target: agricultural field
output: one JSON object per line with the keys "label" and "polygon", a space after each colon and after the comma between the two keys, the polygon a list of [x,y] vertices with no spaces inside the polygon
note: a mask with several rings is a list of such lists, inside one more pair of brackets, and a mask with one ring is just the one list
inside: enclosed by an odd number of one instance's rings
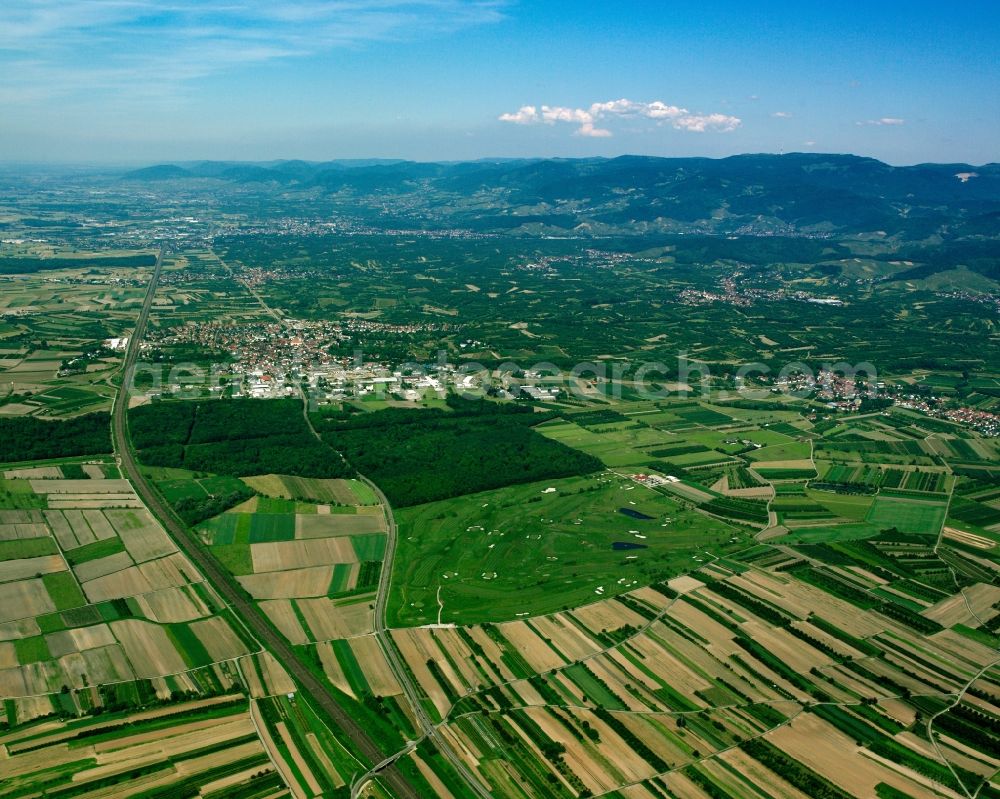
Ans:
{"label": "agricultural field", "polygon": [[[28,796],[41,785],[61,796],[92,795],[123,797],[174,795],[269,797],[339,795],[355,774],[367,767],[310,704],[297,698],[296,687],[280,664],[264,651],[167,536],[109,460],[51,461],[0,469],[0,744],[5,754],[0,770],[4,796]],[[347,571],[325,565],[321,597],[357,593],[359,570],[365,580],[376,580],[384,545],[384,519],[373,506],[310,506],[261,495],[231,518],[254,518],[252,537],[263,528],[265,541],[284,540],[274,519],[291,519],[292,537],[299,518],[302,544],[340,542],[351,552]],[[269,597],[281,585],[296,585],[300,579],[294,572],[276,573],[292,554],[264,551],[259,585],[249,587]],[[318,631],[327,612],[312,607]],[[184,474],[169,474],[175,490]],[[198,483],[211,488],[211,477]]]}
{"label": "agricultural field", "polygon": [[[918,616],[916,621],[883,603],[864,608],[798,579],[798,574],[745,564],[734,570],[713,562],[687,576],[571,610],[507,623],[397,631],[396,637],[432,713],[465,744],[467,762],[502,793],[521,780],[554,786],[547,795],[612,792],[626,782],[656,796],[688,786],[712,786],[710,795],[770,795],[770,786],[782,780],[811,796],[819,784],[836,796],[881,795],[887,785],[907,796],[956,796],[961,784],[989,792],[998,761],[981,750],[972,756],[965,744],[980,735],[975,721],[998,711],[993,648]],[[935,740],[949,769],[922,736],[925,714],[935,714]],[[852,769],[843,769],[843,751],[851,752]],[[953,704],[956,689],[970,692],[963,701]],[[502,754],[489,741],[505,741]]]}
{"label": "agricultural field", "polygon": [[3,652],[0,691],[7,699],[63,692],[80,709],[102,706],[92,686],[150,679],[159,692],[169,693],[167,677],[183,685],[190,682],[187,671],[213,666],[225,685],[234,681],[232,660],[254,648],[239,624],[227,618],[222,603],[142,504],[127,481],[105,475],[116,469],[108,462],[68,463],[49,462],[48,466],[5,470],[2,487],[9,509],[0,510],[0,647]]}
{"label": "agricultural field", "polygon": [[[935,231],[933,248],[895,228],[887,235],[734,235],[662,226],[658,217],[636,233],[625,193],[590,232],[574,223],[591,201],[526,202],[487,192],[472,199],[430,177],[365,192],[339,167],[337,192],[282,183],[164,180],[79,183],[65,195],[0,193],[0,326],[0,795],[15,797],[394,798],[385,769],[361,780],[376,764],[301,685],[294,661],[329,689],[332,704],[369,734],[420,798],[475,799],[469,776],[498,799],[966,798],[1000,798],[1000,457],[995,241]],[[108,432],[122,350],[104,343],[131,334],[159,244],[167,244],[127,420],[143,477],[176,513],[196,550],[225,567],[210,586],[119,471]],[[791,394],[775,375],[794,360],[817,372],[826,361],[877,364],[878,396],[852,401],[830,380]],[[263,647],[235,608],[259,610],[274,647]],[[735,371],[750,361],[767,367],[747,399]],[[657,374],[643,386],[635,367],[653,363]],[[467,392],[448,389],[473,365]],[[190,376],[200,368],[218,381],[209,388]],[[391,390],[410,367],[423,376]]]}
{"label": "agricultural field", "polygon": [[[50,417],[68,417],[109,408],[115,390],[108,380],[120,366],[122,349],[109,345],[109,340],[128,337],[155,259],[148,251],[120,251],[93,253],[36,246],[14,258],[4,258],[3,290],[0,294],[0,384],[0,415]],[[41,262],[46,264],[45,272],[31,270]],[[23,263],[24,272],[17,272],[17,262]],[[5,247],[0,247],[0,257],[6,256]]]}
{"label": "agricultural field", "polygon": [[[197,526],[197,534],[287,638],[296,645],[370,633],[373,628],[372,599],[380,576],[387,538],[386,519],[381,505],[368,503],[375,498],[368,487],[356,480],[320,480],[273,474],[244,480],[260,493]],[[324,493],[352,503],[298,501],[286,498],[290,486],[309,494]],[[167,487],[177,484],[168,480]]]}

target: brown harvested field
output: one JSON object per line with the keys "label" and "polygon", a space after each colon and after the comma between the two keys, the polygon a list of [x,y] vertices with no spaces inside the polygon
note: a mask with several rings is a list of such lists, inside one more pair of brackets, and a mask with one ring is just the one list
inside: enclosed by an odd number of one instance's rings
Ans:
{"label": "brown harvested field", "polygon": [[357,504],[357,497],[351,489],[348,481],[340,479],[303,478],[287,475],[270,474],[243,478],[242,480],[260,493],[272,496],[290,498],[303,498],[320,502],[333,502],[343,505]]}
{"label": "brown harvested field", "polygon": [[281,476],[276,474],[265,474],[267,475],[250,476],[241,478],[242,482],[246,484],[259,493],[269,496],[277,497],[284,496],[290,499],[290,494],[285,487]]}
{"label": "brown harvested field", "polygon": [[466,628],[466,631],[479,646],[485,657],[485,664],[483,657],[479,658],[480,663],[494,682],[506,681],[514,678],[514,674],[502,660],[503,653],[498,644],[480,627]]}
{"label": "brown harvested field", "polygon": [[[95,535],[91,529],[84,516],[82,510],[76,509],[68,509],[61,512],[66,521],[69,525],[76,540],[76,544],[63,545],[65,549],[70,549],[92,543],[97,540]],[[46,513],[61,513],[57,509]]]}
{"label": "brown harvested field", "polygon": [[45,537],[49,535],[49,530],[44,522],[35,522],[37,523],[14,524],[0,524],[0,541],[21,540],[31,538]]}
{"label": "brown harvested field", "polygon": [[294,773],[278,748],[267,726],[264,722],[261,712],[256,702],[250,701],[250,714],[255,723],[262,745],[268,753],[283,781],[289,788],[291,795],[295,799],[309,799],[295,780]]}
{"label": "brown harvested field", "polygon": [[380,515],[360,514],[300,514],[296,516],[295,535],[296,539],[307,539],[323,537],[331,537],[358,534],[385,532],[384,518]]}
{"label": "brown harvested field", "polygon": [[85,593],[92,603],[110,599],[149,593],[170,587],[180,586],[200,580],[186,559],[179,552],[167,557],[130,567],[87,582],[83,586]]}
{"label": "brown harvested field", "polygon": [[637,655],[646,667],[662,678],[668,678],[673,689],[698,704],[704,704],[702,700],[696,699],[696,692],[709,689],[713,685],[652,639],[646,636],[640,636],[631,640],[626,648]]}
{"label": "brown harvested field", "polygon": [[157,625],[133,619],[126,619],[109,623],[116,637],[121,644],[137,676],[146,678],[170,674],[187,670],[186,664],[171,642],[165,631]]}
{"label": "brown harvested field", "polygon": [[402,694],[402,689],[394,676],[377,641],[374,636],[363,636],[350,639],[350,645],[359,663],[364,664],[365,678],[374,695],[389,696]]}
{"label": "brown harvested field", "polygon": [[[259,766],[255,766],[240,772],[205,783],[201,787],[201,796],[212,795],[225,796],[230,793],[230,789],[234,789],[241,784],[250,780],[263,773],[270,773],[276,771],[270,763]],[[273,799],[277,794],[270,794],[266,799]]]}
{"label": "brown harvested field", "polygon": [[813,668],[820,668],[832,664],[832,659],[824,653],[806,644],[784,630],[751,620],[741,625],[741,629],[784,663],[801,674],[806,674]]}
{"label": "brown harvested field", "polygon": [[[555,737],[567,747],[567,753],[573,752],[579,759],[583,771],[596,780],[603,771],[605,776],[602,782],[607,781],[611,784],[602,784],[600,793],[614,789],[616,784],[637,782],[650,777],[655,773],[654,769],[640,757],[633,750],[619,735],[596,716],[589,715],[589,723],[599,732],[600,738],[599,750],[602,758],[588,756],[583,746],[577,742],[565,727],[553,718],[550,712],[543,708],[527,708],[525,713],[550,735]],[[605,768],[611,763],[620,777],[601,769],[602,760]],[[624,722],[628,717],[623,715],[618,718]]]}
{"label": "brown harvested field", "polygon": [[895,763],[891,769],[879,763],[875,757],[864,754],[853,741],[835,728],[813,714],[802,713],[790,723],[767,734],[766,739],[821,775],[854,796],[875,796],[875,786],[883,781],[917,799],[930,799],[939,795],[925,787],[921,778],[911,780],[903,776],[911,771]]}
{"label": "brown harvested field", "polygon": [[551,640],[554,648],[572,661],[587,657],[603,649],[603,645],[586,634],[569,619],[565,614],[560,613],[550,616],[535,617],[528,622],[529,626],[533,627],[542,638]]}
{"label": "brown harvested field", "polygon": [[[0,696],[7,698],[26,696],[33,692],[29,691],[24,675],[21,668],[10,668],[0,670]],[[2,768],[2,762],[0,762],[0,768]]]}
{"label": "brown harvested field", "polygon": [[944,538],[952,539],[959,543],[968,545],[979,549],[988,550],[996,546],[995,542],[987,538],[949,526],[945,526],[943,534]]}
{"label": "brown harvested field", "polygon": [[[442,781],[439,775],[414,751],[407,755],[430,786],[434,796],[440,799],[457,799],[448,789]],[[369,796],[377,796],[380,794],[372,794]]]}
{"label": "brown harvested field", "polygon": [[704,583],[689,575],[674,578],[668,581],[668,587],[680,594],[687,593],[698,589],[704,587]]}
{"label": "brown harvested field", "polygon": [[140,508],[144,507],[141,501],[136,495],[107,495],[103,496],[75,495],[62,495],[57,498],[49,498],[48,507],[52,509],[72,509],[77,508],[86,509],[125,508]]}
{"label": "brown harvested field", "polygon": [[429,634],[436,641],[438,648],[452,659],[460,675],[463,684],[475,690],[488,687],[492,684],[488,678],[484,677],[475,663],[476,656],[456,628],[430,629]]}
{"label": "brown harvested field", "polygon": [[[443,688],[431,673],[426,664],[428,660],[437,654],[428,652],[425,641],[408,629],[395,629],[390,632],[403,658],[423,691],[437,709],[440,715],[446,715],[451,706],[450,702]],[[441,661],[436,661],[443,666]]]}
{"label": "brown harvested field", "polygon": [[97,540],[105,540],[115,536],[115,530],[108,518],[101,510],[83,510],[82,512],[85,519]]}
{"label": "brown harvested field", "polygon": [[769,486],[764,486],[735,489],[727,488],[722,492],[728,496],[740,498],[757,499],[771,499],[774,495],[774,488]]}
{"label": "brown harvested field", "polygon": [[973,627],[980,625],[975,616],[986,622],[997,613],[992,607],[1000,600],[1000,587],[982,583],[978,583],[965,589],[960,593],[941,601],[922,612],[923,615],[936,621],[947,627],[960,623]]}
{"label": "brown harvested field", "polygon": [[225,620],[217,615],[209,618],[191,623],[189,627],[195,634],[205,647],[214,661],[230,660],[249,653],[247,648]]}
{"label": "brown harvested field", "polygon": [[87,474],[90,479],[95,479],[99,480],[104,479],[104,474],[100,465],[96,464],[82,464],[83,471]]}
{"label": "brown harvested field", "polygon": [[209,615],[209,611],[199,597],[186,587],[169,587],[160,590],[136,596],[136,600],[145,617],[161,623],[170,623],[190,621]]}
{"label": "brown harvested field", "polygon": [[374,628],[374,613],[370,606],[374,596],[365,596],[362,601],[338,602],[325,598],[305,599],[297,600],[297,604],[314,636],[314,640],[329,640],[335,638],[347,638],[372,633]]}
{"label": "brown harvested field", "polygon": [[6,561],[0,561],[0,583],[24,579],[43,574],[47,574],[66,570],[66,564],[60,555],[43,556]]}
{"label": "brown harvested field", "polygon": [[15,668],[19,666],[19,662],[17,658],[15,646],[12,642],[0,642],[0,670],[4,669]]}
{"label": "brown harvested field", "polygon": [[36,509],[2,509],[0,512],[0,524],[29,524],[44,522],[43,512]]}
{"label": "brown harvested field", "polygon": [[236,578],[245,589],[256,599],[278,599],[326,596],[332,580],[333,565],[299,569],[242,576]]}
{"label": "brown harvested field", "polygon": [[63,475],[58,467],[52,466],[46,467],[38,467],[14,469],[4,471],[3,475],[5,479],[61,479]]}
{"label": "brown harvested field", "polygon": [[523,621],[514,621],[498,625],[498,629],[512,646],[516,650],[522,655],[531,668],[538,672],[544,672],[564,666],[568,663],[554,650],[544,642],[540,636]]}
{"label": "brown harvested field", "polygon": [[250,547],[254,573],[290,570],[291,569],[340,563],[355,563],[358,559],[350,540],[346,538],[324,538],[303,540],[251,544]]}
{"label": "brown harvested field", "polygon": [[133,561],[127,552],[122,551],[104,557],[78,564],[74,568],[74,572],[81,583],[85,583],[120,571],[133,565]]}
{"label": "brown harvested field", "polygon": [[[716,770],[711,763],[707,765],[707,769],[711,774],[721,776],[723,784],[727,784],[727,778],[734,783],[732,787],[739,793],[761,798],[772,797],[776,799],[810,799],[807,795],[798,790],[758,761],[738,749],[732,749],[718,756],[718,760],[722,761],[730,768]],[[761,790],[750,793],[751,789],[749,785],[761,786]],[[734,779],[737,775],[743,779]]]}
{"label": "brown harvested field", "polygon": [[600,756],[594,756],[591,752],[597,748],[592,744],[584,744],[571,735],[564,725],[554,719],[550,713],[541,708],[532,708],[526,713],[538,725],[549,738],[565,746],[563,758],[573,773],[577,774],[590,792],[598,795],[614,789],[619,784],[625,780],[610,772],[608,763]]}
{"label": "brown harvested field", "polygon": [[265,651],[255,656],[259,665],[261,675],[263,679],[263,687],[268,695],[285,694],[296,690],[295,684],[280,663],[269,653]]}
{"label": "brown harvested field", "polygon": [[62,550],[68,550],[79,546],[79,542],[72,528],[64,515],[64,511],[52,510],[45,510],[44,513],[46,522],[52,531]]}
{"label": "brown harvested field", "polygon": [[933,646],[935,650],[934,654],[950,664],[954,663],[959,667],[961,676],[968,678],[973,676],[972,672],[976,671],[995,661],[997,654],[995,650],[983,644],[969,639],[957,632],[947,629],[935,634],[925,641],[921,641],[921,646]]}
{"label": "brown harvested field", "polygon": [[[626,653],[634,656],[638,651],[630,647],[615,647],[596,659],[608,664],[609,668],[613,663],[616,682],[623,682],[628,685],[643,686],[654,694],[660,687],[659,683],[641,670],[626,657]],[[587,662],[592,665],[596,661],[592,660]]]}
{"label": "brown harvested field", "polygon": [[40,615],[55,611],[55,607],[48,594],[41,579],[26,579],[15,582],[0,583],[0,622]]}
{"label": "brown harvested field", "polygon": [[573,610],[570,614],[592,631],[615,631],[627,625],[639,628],[645,625],[646,621],[643,617],[631,610],[619,601],[613,599],[590,604]]}
{"label": "brown harvested field", "polygon": [[260,603],[260,607],[266,614],[270,620],[291,643],[298,645],[309,643],[309,637],[300,623],[290,600],[268,600]]}
{"label": "brown harvested field", "polygon": [[[718,744],[707,736],[697,734],[690,730],[678,730],[675,717],[658,714],[621,714],[619,721],[639,739],[645,741],[650,748],[666,761],[682,761],[690,759],[691,755],[687,748],[689,746],[701,752],[710,752],[717,748]],[[714,714],[714,720],[719,722],[720,716]]]}
{"label": "brown harvested field", "polygon": [[321,642],[316,645],[316,650],[326,675],[330,682],[340,690],[353,697],[358,698],[350,684],[329,642]]}
{"label": "brown harvested field", "polygon": [[90,649],[117,644],[108,624],[99,624],[83,628],[77,628],[60,631],[46,635],[46,640],[50,653],[56,658],[75,652],[80,652]]}
{"label": "brown harvested field", "polygon": [[652,793],[641,784],[628,786],[619,790],[618,793],[626,799],[658,799],[658,795]]}
{"label": "brown harvested field", "polygon": [[625,596],[632,598],[647,606],[658,613],[666,609],[674,600],[671,598],[651,587],[642,587],[628,592]]}
{"label": "brown harvested field", "polygon": [[309,795],[314,797],[322,795],[322,789],[296,745],[284,721],[279,721],[275,726],[287,749],[294,764],[306,783],[305,787],[309,789]]}
{"label": "brown harvested field", "polygon": [[539,691],[526,680],[522,679],[513,682],[508,685],[519,699],[521,704],[542,706],[546,704],[545,700]]}
{"label": "brown harvested field", "polygon": [[40,630],[33,616],[10,621],[0,622],[0,641],[8,641],[35,636],[40,634]]}
{"label": "brown harvested field", "polygon": [[118,509],[105,511],[105,514],[129,553],[137,563],[158,558],[176,551],[176,547],[163,529],[153,518],[147,510]]}
{"label": "brown harvested field", "polygon": [[260,670],[264,680],[264,685],[270,695],[281,693],[286,694],[297,690],[297,686],[283,666],[269,653],[265,652],[258,655],[260,666]]}
{"label": "brown harvested field", "polygon": [[31,480],[30,482],[33,492],[40,494],[68,494],[89,495],[112,494],[133,494],[131,485],[127,479],[104,479],[100,480],[86,479],[57,479],[55,480]]}
{"label": "brown harvested field", "polygon": [[672,483],[667,483],[663,488],[685,499],[698,503],[703,503],[708,502],[712,499],[712,495],[704,491],[681,482],[674,482]]}
{"label": "brown harvested field", "polygon": [[[667,615],[687,628],[695,631],[710,642],[706,648],[712,655],[725,657],[740,650],[731,643],[732,633],[725,627],[686,601],[682,599],[675,602],[667,611]],[[667,639],[672,641],[676,636],[661,625],[655,624],[652,629],[659,634],[661,629],[665,630]]]}

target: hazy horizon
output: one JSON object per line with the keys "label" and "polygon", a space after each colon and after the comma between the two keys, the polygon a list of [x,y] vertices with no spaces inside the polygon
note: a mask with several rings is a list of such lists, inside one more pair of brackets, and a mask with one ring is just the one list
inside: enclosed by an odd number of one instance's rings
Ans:
{"label": "hazy horizon", "polygon": [[401,163],[446,164],[560,160],[613,160],[617,158],[664,158],[721,160],[732,158],[763,156],[779,157],[801,155],[816,157],[849,157],[875,160],[892,167],[903,168],[926,165],[939,166],[953,165],[980,168],[1000,164],[1000,161],[987,161],[979,163],[955,160],[926,161],[900,163],[855,153],[843,152],[810,152],[798,150],[785,152],[739,152],[726,155],[690,155],[678,156],[628,152],[606,155],[565,156],[559,155],[487,156],[458,159],[413,159],[383,155],[340,157],[336,156],[313,158],[268,157],[251,159],[227,158],[155,158],[128,160],[78,160],[21,161],[0,159],[0,167],[8,169],[35,168],[44,170],[77,169],[96,172],[122,170],[130,171],[161,166],[192,166],[209,163],[252,165],[275,165],[296,162],[318,165],[329,163],[353,163],[374,162],[370,165]]}
{"label": "hazy horizon", "polygon": [[926,162],[983,164],[1000,160],[996,123],[1000,116],[1000,64],[995,56],[1000,10],[994,3],[972,2],[954,6],[943,16],[937,3],[843,4],[834,9],[775,2],[765,12],[728,0],[663,4],[495,0],[355,0],[351,3],[176,0],[166,8],[152,0],[41,0],[0,9],[0,157],[4,162],[136,165],[195,160],[266,161],[277,157],[315,161],[378,157],[436,161],[531,157],[611,157],[623,153],[670,157],[723,157],[739,153],[804,151],[850,153],[900,165]]}

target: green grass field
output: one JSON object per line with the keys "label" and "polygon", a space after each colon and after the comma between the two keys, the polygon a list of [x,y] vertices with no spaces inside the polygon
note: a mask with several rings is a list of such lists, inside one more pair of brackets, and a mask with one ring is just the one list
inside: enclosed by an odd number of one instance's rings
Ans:
{"label": "green grass field", "polygon": [[354,535],[350,536],[352,545],[357,555],[359,561],[370,561],[381,560],[384,556],[386,545],[386,536],[379,534],[374,534],[370,535]]}
{"label": "green grass field", "polygon": [[14,640],[15,653],[18,661],[21,665],[27,665],[46,661],[51,659],[51,654],[46,643],[44,636],[36,636],[27,638]]}
{"label": "green grass field", "polygon": [[42,580],[49,595],[56,607],[60,611],[78,607],[88,604],[75,578],[71,572],[65,571],[43,575]]}
{"label": "green grass field", "polygon": [[[675,500],[607,472],[599,477],[573,478],[516,486],[405,509],[398,511],[399,537],[393,574],[390,621],[405,626],[437,621],[437,588],[444,603],[443,621],[465,623],[515,618],[520,614],[547,613],[609,596],[694,568],[707,550],[717,554],[740,546],[746,535],[699,513],[683,510]],[[611,549],[614,541],[648,547],[617,552]],[[650,516],[642,521],[619,512],[622,508]]]}
{"label": "green grass field", "polygon": [[49,537],[38,537],[36,538],[18,539],[7,541],[0,541],[0,561],[36,557],[55,554],[59,551],[54,540]]}
{"label": "green grass field", "polygon": [[873,525],[865,523],[848,524],[810,527],[798,529],[776,540],[783,544],[807,544],[830,543],[863,539],[872,537],[878,534],[879,528]]}
{"label": "green grass field", "polygon": [[869,523],[881,529],[893,527],[901,531],[929,535],[938,535],[946,514],[946,504],[898,497],[888,497],[879,495],[876,499],[866,518]]}
{"label": "green grass field", "polygon": [[863,520],[875,499],[872,495],[856,494],[840,494],[826,491],[810,490],[805,491],[806,495],[836,514],[850,519]]}
{"label": "green grass field", "polygon": [[256,513],[250,516],[249,543],[257,543],[293,540],[295,533],[295,515],[290,513]]}

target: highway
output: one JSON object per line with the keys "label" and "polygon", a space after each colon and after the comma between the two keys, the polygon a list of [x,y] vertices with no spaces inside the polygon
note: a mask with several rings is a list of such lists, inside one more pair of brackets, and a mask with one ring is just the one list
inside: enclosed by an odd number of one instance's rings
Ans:
{"label": "highway", "polygon": [[[197,567],[253,634],[274,656],[289,673],[303,692],[335,723],[338,732],[346,736],[371,763],[379,763],[391,759],[369,735],[365,729],[339,705],[326,685],[302,662],[289,644],[270,624],[255,604],[247,598],[235,580],[189,533],[187,528],[144,477],[138,468],[129,439],[127,421],[128,395],[154,295],[161,274],[164,252],[161,248],[126,354],[122,370],[122,381],[115,397],[112,415],[112,432],[115,451],[123,471],[149,509],[159,520],[181,550]],[[380,774],[383,784],[399,799],[422,799],[391,761]]]}

